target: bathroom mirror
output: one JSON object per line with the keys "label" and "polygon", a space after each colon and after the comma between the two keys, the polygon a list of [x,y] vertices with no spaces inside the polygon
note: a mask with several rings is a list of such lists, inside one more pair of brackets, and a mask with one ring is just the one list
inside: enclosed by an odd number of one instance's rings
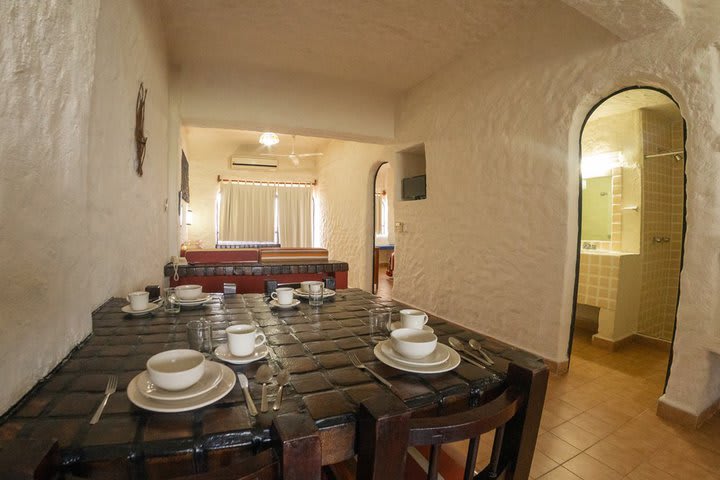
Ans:
{"label": "bathroom mirror", "polygon": [[582,224],[581,240],[590,240],[609,241],[611,237],[612,203],[612,180],[610,176],[603,176],[583,179],[582,184]]}

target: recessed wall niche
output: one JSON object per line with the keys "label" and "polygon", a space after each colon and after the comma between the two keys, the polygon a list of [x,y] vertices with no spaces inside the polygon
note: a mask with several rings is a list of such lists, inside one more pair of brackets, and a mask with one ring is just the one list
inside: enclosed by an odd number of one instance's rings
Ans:
{"label": "recessed wall niche", "polygon": [[425,147],[424,142],[410,147],[396,153],[396,161],[394,167],[396,167],[396,191],[400,193],[400,201],[413,201],[427,199],[426,160]]}

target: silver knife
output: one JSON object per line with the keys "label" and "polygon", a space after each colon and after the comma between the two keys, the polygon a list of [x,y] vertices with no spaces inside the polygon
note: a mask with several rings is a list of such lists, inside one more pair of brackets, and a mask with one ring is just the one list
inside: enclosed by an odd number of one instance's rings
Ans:
{"label": "silver knife", "polygon": [[471,358],[460,352],[457,352],[462,359],[471,364],[479,367],[484,369],[488,368],[486,366]]}
{"label": "silver knife", "polygon": [[258,412],[256,407],[250,394],[248,387],[249,383],[247,378],[245,374],[241,373],[237,373],[237,377],[244,394],[246,402],[250,415],[257,416]]}

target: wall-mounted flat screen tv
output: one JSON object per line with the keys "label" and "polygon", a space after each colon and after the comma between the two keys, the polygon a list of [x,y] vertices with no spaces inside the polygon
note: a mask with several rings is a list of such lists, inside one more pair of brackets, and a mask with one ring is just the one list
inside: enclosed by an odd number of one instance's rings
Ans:
{"label": "wall-mounted flat screen tv", "polygon": [[418,200],[426,198],[426,175],[419,175],[419,176],[404,178],[402,181],[402,200]]}

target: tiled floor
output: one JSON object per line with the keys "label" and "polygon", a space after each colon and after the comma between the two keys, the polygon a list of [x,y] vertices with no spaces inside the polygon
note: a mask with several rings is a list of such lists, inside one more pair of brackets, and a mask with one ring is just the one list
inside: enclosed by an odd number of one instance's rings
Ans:
{"label": "tiled floor", "polygon": [[[575,336],[570,373],[561,376],[551,375],[546,402],[530,478],[545,480],[585,480],[624,479],[637,480],[704,479],[720,479],[720,416],[715,416],[698,430],[689,430],[659,419],[654,413],[657,399],[662,393],[668,354],[649,346],[633,344],[618,352],[610,352],[591,346],[589,333],[577,332]],[[459,442],[449,446],[448,453],[456,462],[463,464],[465,451]],[[486,466],[491,443],[490,439],[483,441],[477,467]]]}
{"label": "tiled floor", "polygon": [[390,300],[392,299],[393,277],[388,277],[385,273],[386,265],[381,265],[381,269],[379,273],[378,282],[378,290],[376,293],[377,296]]}

